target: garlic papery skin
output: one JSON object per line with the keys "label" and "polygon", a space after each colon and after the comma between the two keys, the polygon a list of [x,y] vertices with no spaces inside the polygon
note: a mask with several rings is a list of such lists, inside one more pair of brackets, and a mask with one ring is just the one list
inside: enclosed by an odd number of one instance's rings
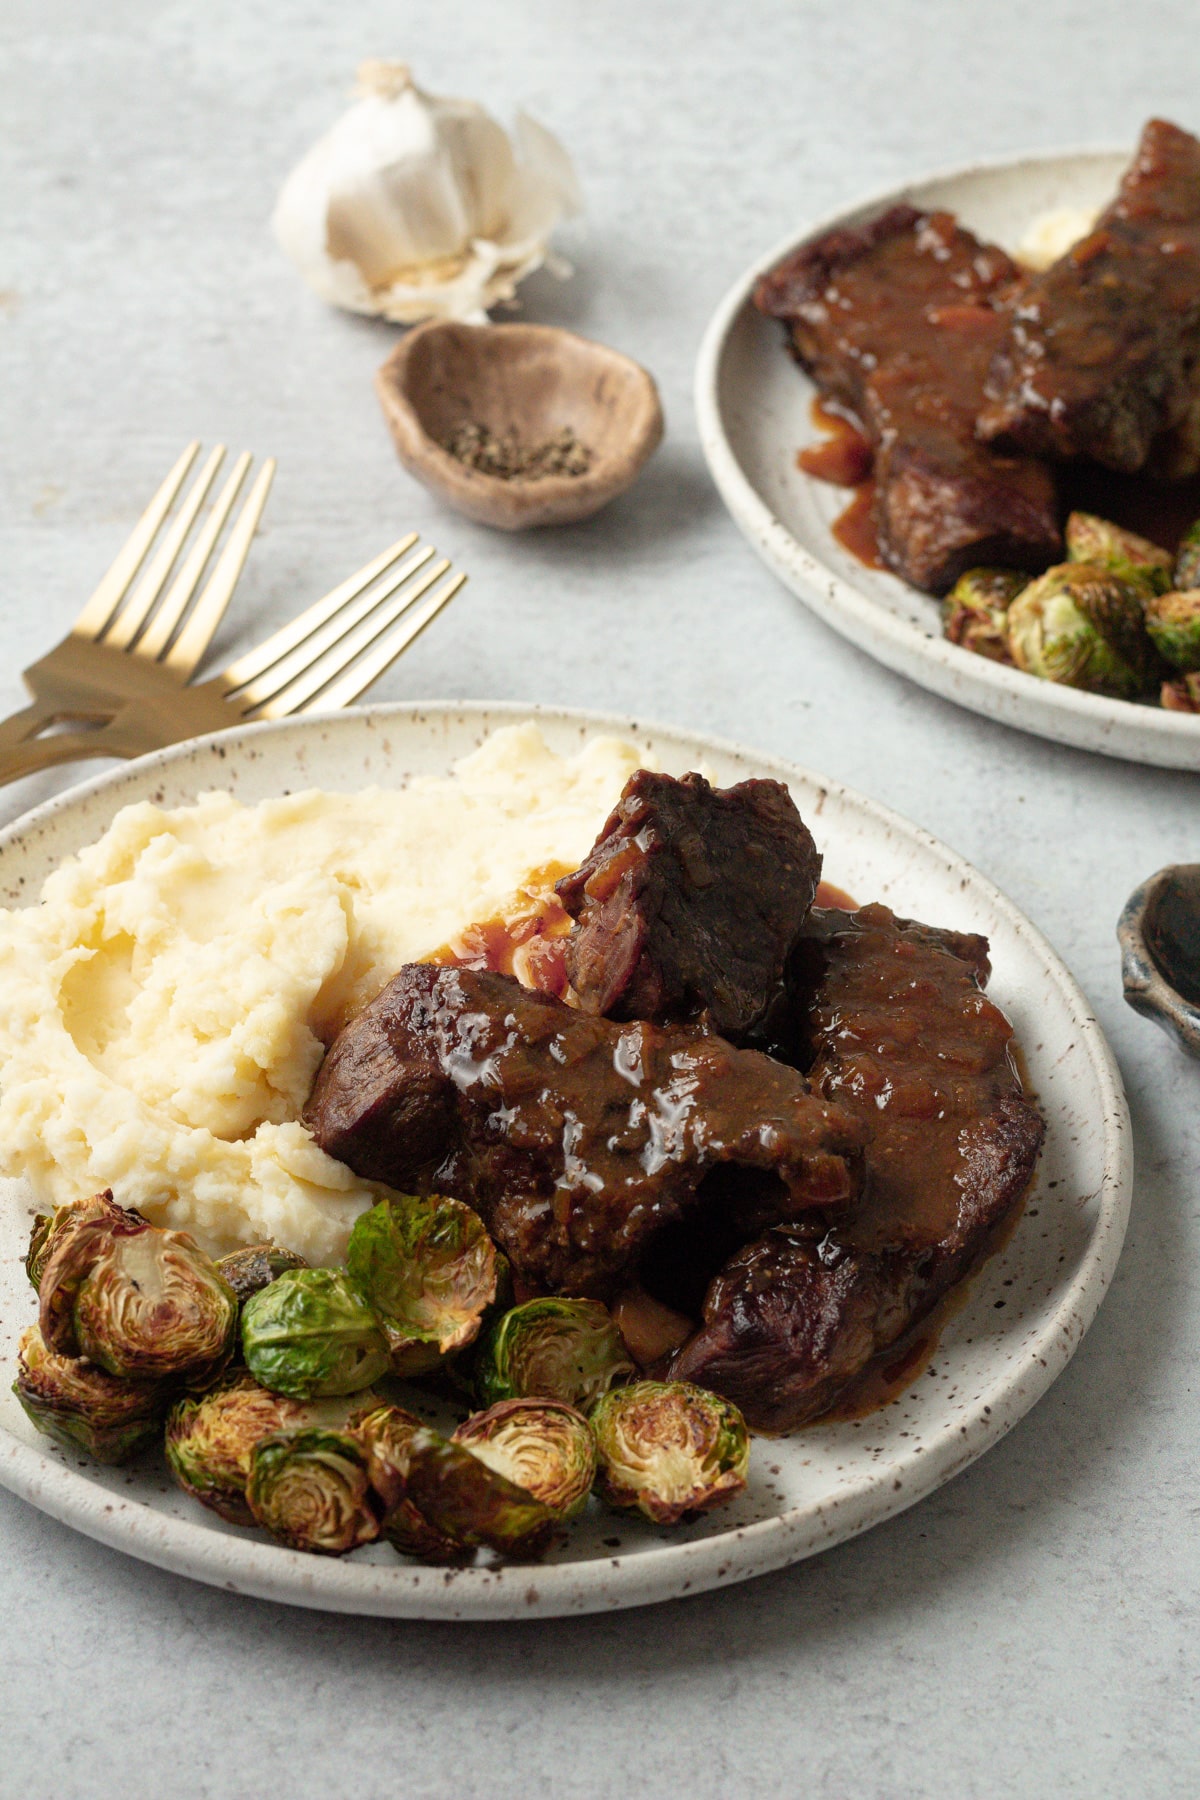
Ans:
{"label": "garlic papery skin", "polygon": [[281,190],[271,224],[277,241],[315,292],[334,305],[408,324],[433,317],[485,323],[489,306],[512,299],[519,281],[545,262],[559,273],[570,272],[547,251],[549,236],[558,222],[582,208],[572,161],[557,139],[523,113],[516,118],[515,142],[476,102],[431,96],[417,88],[404,64],[372,62],[359,67],[356,103],[295,167]]}

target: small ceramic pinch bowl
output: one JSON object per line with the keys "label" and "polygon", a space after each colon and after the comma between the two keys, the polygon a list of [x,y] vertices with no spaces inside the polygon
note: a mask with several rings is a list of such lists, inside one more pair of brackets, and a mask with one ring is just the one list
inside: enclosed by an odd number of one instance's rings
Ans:
{"label": "small ceramic pinch bowl", "polygon": [[1117,934],[1121,947],[1124,997],[1130,1006],[1159,1023],[1190,1054],[1200,1058],[1200,864],[1170,866],[1158,872],[1132,894],[1122,913]]}
{"label": "small ceramic pinch bowl", "polygon": [[[655,381],[645,369],[621,353],[562,329],[530,324],[473,325],[434,320],[408,333],[377,373],[376,387],[401,463],[450,505],[479,522],[508,530],[573,522],[594,514],[630,485],[662,438],[663,416]],[[444,447],[460,426],[481,425],[500,438],[514,436],[526,446],[544,443],[566,428],[591,452],[590,466],[583,473],[504,478],[469,467]]]}

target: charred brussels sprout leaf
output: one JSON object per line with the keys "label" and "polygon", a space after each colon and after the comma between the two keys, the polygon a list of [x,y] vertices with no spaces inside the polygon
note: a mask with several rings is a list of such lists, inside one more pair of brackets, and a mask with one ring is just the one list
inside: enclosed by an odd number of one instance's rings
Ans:
{"label": "charred brussels sprout leaf", "polygon": [[583,1509],[597,1474],[596,1442],[587,1420],[571,1405],[549,1400],[518,1399],[502,1402],[467,1420],[453,1433],[453,1441],[467,1446],[480,1460],[537,1499],[563,1521],[571,1518]]}
{"label": "charred brussels sprout leaf", "polygon": [[242,1313],[242,1342],[245,1361],[255,1379],[275,1392],[301,1399],[354,1393],[375,1381],[388,1367],[387,1346],[373,1312],[356,1286],[342,1270],[305,1269],[286,1272],[247,1301]]}
{"label": "charred brussels sprout leaf", "polygon": [[383,1509],[382,1533],[397,1551],[440,1566],[461,1561],[469,1553],[465,1544],[430,1525],[407,1494],[410,1445],[415,1434],[424,1429],[419,1419],[397,1406],[383,1406],[356,1416],[351,1427],[366,1452],[369,1482]]}
{"label": "charred brussels sprout leaf", "polygon": [[1146,629],[1154,645],[1166,662],[1185,673],[1200,670],[1200,589],[1173,591],[1151,597],[1146,603],[1145,614]]}
{"label": "charred brussels sprout leaf", "polygon": [[287,1547],[320,1554],[341,1555],[375,1539],[379,1534],[379,1522],[370,1491],[365,1451],[352,1433],[312,1427],[263,1439],[252,1449],[246,1495],[254,1519]]}
{"label": "charred brussels sprout leaf", "polygon": [[216,1266],[234,1293],[240,1305],[286,1272],[310,1266],[302,1255],[271,1244],[260,1244],[242,1249],[219,1259]]}
{"label": "charred brussels sprout leaf", "polygon": [[1164,592],[1171,587],[1173,579],[1172,557],[1168,552],[1144,538],[1097,516],[1074,511],[1067,520],[1065,539],[1069,562],[1097,566],[1155,593]]}
{"label": "charred brussels sprout leaf", "polygon": [[1006,633],[1007,612],[1012,602],[1030,581],[1028,574],[1004,569],[981,567],[965,572],[942,602],[943,633],[948,640],[972,652],[1006,664],[1013,663]]}
{"label": "charred brussels sprout leaf", "polygon": [[343,1399],[302,1401],[275,1394],[259,1385],[246,1371],[230,1377],[205,1395],[179,1399],[168,1416],[165,1438],[166,1459],[180,1487],[233,1524],[252,1525],[255,1521],[245,1496],[254,1448],[267,1437],[311,1426],[335,1428],[345,1425],[354,1402]]}
{"label": "charred brussels sprout leaf", "polygon": [[1180,591],[1189,591],[1200,587],[1200,521],[1196,521],[1185,534],[1180,544],[1175,562],[1171,586]]}
{"label": "charred brussels sprout leaf", "polygon": [[729,1500],[745,1488],[749,1453],[748,1432],[738,1408],[722,1397],[684,1382],[641,1381],[603,1396],[590,1416],[599,1451],[601,1492],[613,1506],[637,1509],[656,1524],[670,1524]]}
{"label": "charred brussels sprout leaf", "polygon": [[1183,676],[1176,680],[1163,683],[1160,695],[1160,704],[1167,710],[1192,713],[1200,713],[1200,673],[1192,673]]}
{"label": "charred brussels sprout leaf", "polygon": [[114,1375],[137,1378],[196,1377],[221,1370],[236,1344],[237,1302],[213,1263],[187,1234],[157,1229],[142,1222],[137,1227],[117,1226],[95,1245],[88,1270],[76,1292],[72,1320],[80,1351]]}
{"label": "charred brussels sprout leaf", "polygon": [[445,1357],[473,1341],[497,1287],[497,1255],[479,1216],[462,1202],[442,1196],[423,1197],[396,1195],[372,1208],[355,1221],[347,1252],[347,1269],[373,1308],[386,1336],[393,1373],[413,1375],[430,1371]]}
{"label": "charred brussels sprout leaf", "polygon": [[414,1433],[409,1447],[408,1496],[424,1519],[437,1530],[467,1548],[488,1547],[500,1553],[523,1559],[535,1559],[543,1553],[557,1534],[557,1522],[552,1511],[525,1490],[495,1471],[467,1448],[424,1427]]}
{"label": "charred brussels sprout leaf", "polygon": [[1050,570],[1027,586],[1012,604],[1008,614],[1008,640],[1017,666],[1029,673],[1060,684],[1123,698],[1134,698],[1148,687],[1154,655],[1143,624],[1144,596],[1129,582],[1096,565],[1069,562]]}
{"label": "charred brussels sprout leaf", "polygon": [[586,1410],[611,1386],[637,1373],[614,1322],[605,1305],[593,1300],[548,1297],[527,1301],[504,1314],[487,1333],[476,1362],[476,1383],[480,1399],[486,1404],[523,1397],[549,1398]]}
{"label": "charred brussels sprout leaf", "polygon": [[121,1380],[83,1359],[60,1355],[47,1349],[37,1327],[30,1327],[22,1336],[13,1391],[35,1427],[69,1448],[82,1449],[102,1463],[118,1464],[158,1437],[170,1395],[162,1384]]}

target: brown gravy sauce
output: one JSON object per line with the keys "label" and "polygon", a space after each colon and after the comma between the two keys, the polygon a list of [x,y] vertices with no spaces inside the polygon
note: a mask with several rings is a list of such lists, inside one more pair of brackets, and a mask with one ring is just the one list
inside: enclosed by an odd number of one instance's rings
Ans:
{"label": "brown gravy sauce", "polygon": [[427,959],[433,963],[515,975],[529,987],[563,998],[568,987],[564,943],[573,923],[554,891],[554,881],[571,871],[564,865],[554,865],[535,871],[529,878],[520,910],[509,917],[499,917],[466,926],[457,940],[438,949]]}
{"label": "brown gravy sauce", "polygon": [[[1200,518],[1200,474],[1173,482],[1156,481],[1143,474],[1121,474],[1086,461],[1061,465],[1056,472],[1063,519],[1072,511],[1086,511],[1137,533],[1174,554],[1186,530]],[[827,435],[823,441],[798,452],[796,465],[806,474],[835,485],[853,487],[855,496],[832,524],[833,537],[868,568],[886,569],[878,548],[873,519],[874,490],[869,442],[852,422],[814,399],[810,412],[815,426]],[[856,480],[847,477],[856,466],[863,470]]]}

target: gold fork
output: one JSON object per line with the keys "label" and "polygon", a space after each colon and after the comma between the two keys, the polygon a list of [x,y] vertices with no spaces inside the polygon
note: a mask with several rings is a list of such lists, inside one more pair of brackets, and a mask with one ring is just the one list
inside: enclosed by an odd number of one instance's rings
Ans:
{"label": "gold fork", "polygon": [[237,460],[176,577],[170,578],[219,470],[224,448],[212,451],[136,585],[135,580],[170,514],[201,447],[193,442],[181,455],[66,637],[22,674],[34,702],[0,724],[0,784],[53,765],[88,757],[128,757],[246,721],[346,707],[382,675],[464,585],[466,574],[450,575],[415,613],[411,610],[452,567],[410,532],[290,623],[211,678],[198,683],[192,679],[230,601],[266,501],[276,464],[268,458],[255,480],[203,590],[196,594],[253,459],[245,452]]}

